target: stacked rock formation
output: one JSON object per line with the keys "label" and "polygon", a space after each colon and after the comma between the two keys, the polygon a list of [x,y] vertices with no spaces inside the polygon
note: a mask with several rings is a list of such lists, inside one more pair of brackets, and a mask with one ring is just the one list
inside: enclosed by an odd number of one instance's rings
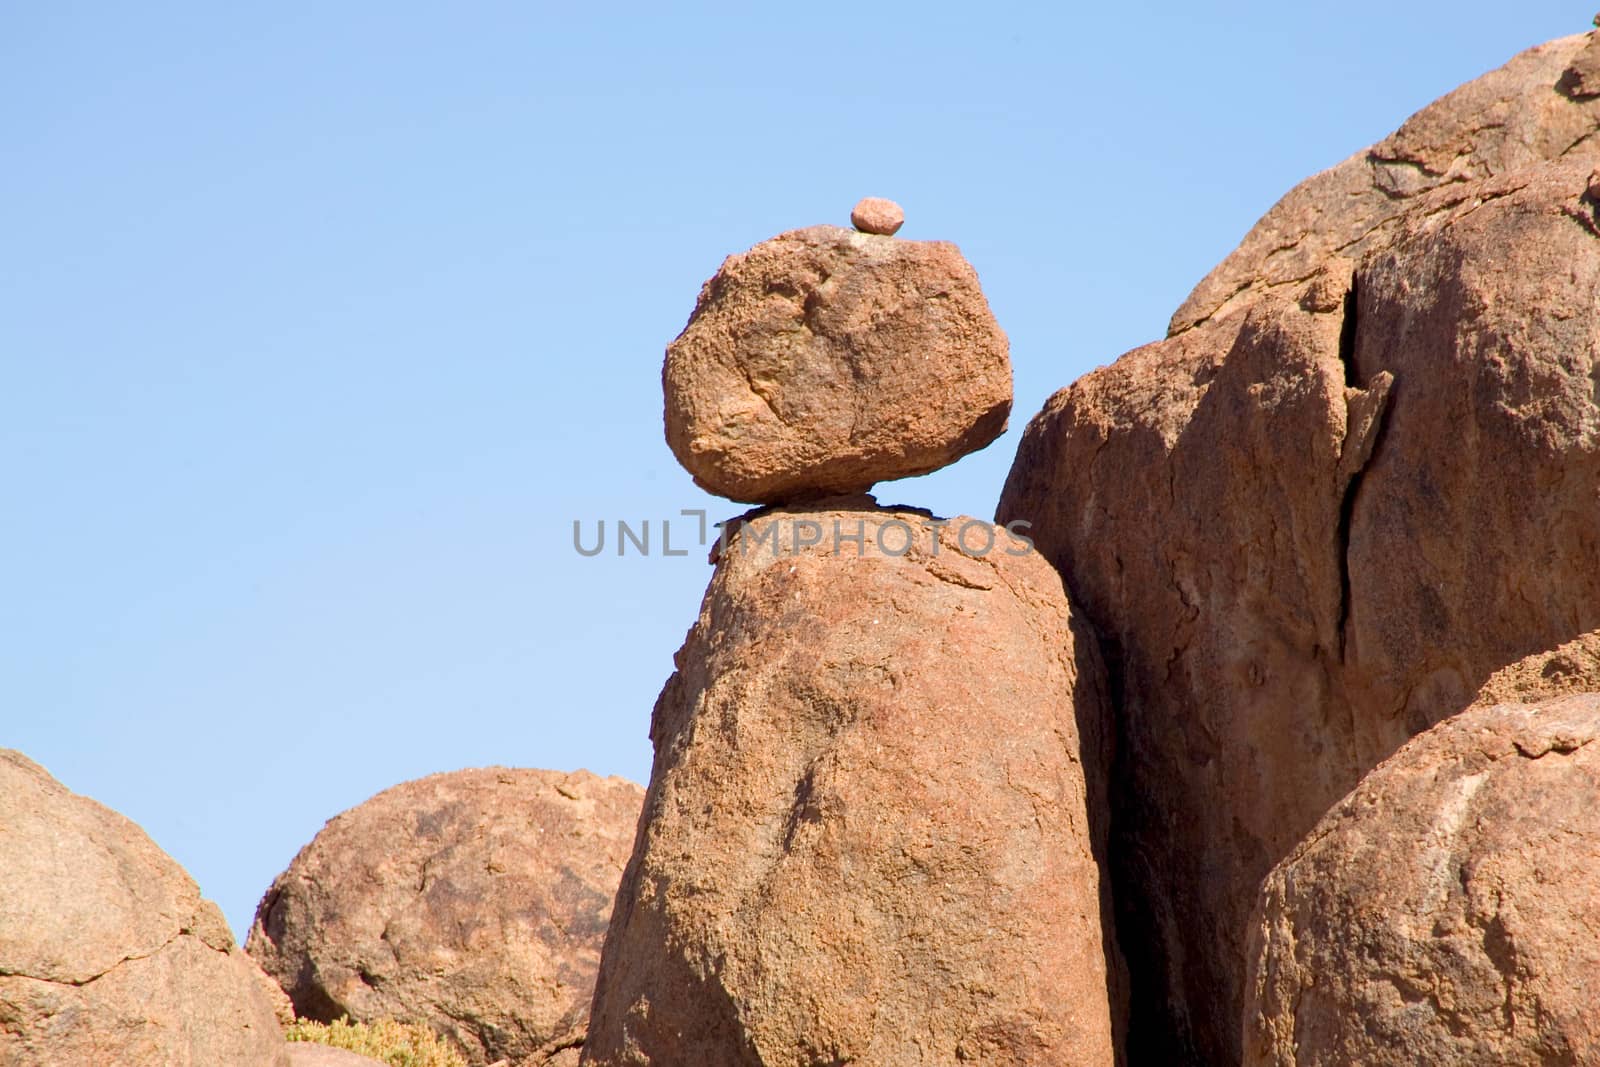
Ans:
{"label": "stacked rock formation", "polygon": [[[1104,644],[1118,703],[1111,858],[1121,941],[1132,971],[1131,1061],[1218,1065],[1240,1063],[1256,891],[1275,864],[1296,853],[1289,875],[1332,877],[1338,865],[1295,850],[1336,802],[1411,737],[1463,710],[1493,673],[1535,652],[1546,661],[1499,679],[1520,694],[1548,667],[1580,691],[1594,675],[1591,646],[1557,650],[1600,626],[1600,311],[1600,238],[1594,175],[1600,156],[1600,43],[1592,33],[1539,46],[1414,115],[1392,136],[1289,192],[1177,310],[1167,339],[1134,351],[1056,394],[1026,430],[997,512],[1001,522],[1024,517]],[[1501,1047],[1489,1039],[1425,1046],[1391,1061],[1357,1052],[1364,1010],[1352,999],[1306,1026],[1351,1028],[1337,1043],[1307,1036],[1308,1047],[1347,1050],[1297,1062],[1457,1062],[1461,1049]],[[1411,878],[1386,860],[1418,844],[1421,823],[1399,814],[1393,853],[1366,853],[1370,878]],[[1250,1041],[1284,1061],[1281,1020]],[[1290,876],[1268,910],[1299,908]],[[1501,988],[1511,1022],[1529,1026],[1522,1002]],[[1464,1027],[1488,1025],[1482,1012],[1454,1020]],[[1380,899],[1351,881],[1351,899]],[[1312,923],[1339,921],[1331,904]],[[1436,995],[1407,985],[1396,997]],[[1316,966],[1347,967],[1325,952]]]}
{"label": "stacked rock formation", "polygon": [[[899,206],[869,198],[839,227],[798,229],[728,259],[707,285],[663,367],[667,442],[702,487],[759,507],[725,524],[710,585],[649,723],[656,756],[648,790],[588,775],[494,769],[437,776],[397,787],[331,822],[266,895],[248,945],[306,1016],[425,1021],[486,1067],[803,1064],[1200,1065],[1600,1064],[1600,300],[1600,39],[1591,34],[1538,46],[1413,116],[1392,137],[1292,190],[1181,306],[1167,335],[1064,388],[1028,426],[992,523],[879,506],[866,489],[950,463],[1002,433],[1011,403],[1008,349],[970,267],[951,244],[899,240]],[[282,992],[233,945],[214,906],[137,828],[0,749],[0,1065],[352,1063],[332,1050],[284,1050]]]}
{"label": "stacked rock formation", "polygon": [[[1122,964],[1102,930],[1110,909],[1098,863],[1104,846],[1105,687],[1094,641],[1083,636],[1055,571],[1022,539],[979,519],[938,520],[916,509],[884,509],[859,492],[878,480],[928,472],[995,438],[1011,405],[1008,350],[971,270],[954,246],[816,226],[780,236],[728,261],[705,286],[690,323],[666,353],[666,437],[699,484],[734,498],[770,504],[732,524],[703,606],[651,718],[655,761],[642,819],[607,938],[582,1062],[597,1065],[798,1063],[1112,1065]],[[900,211],[866,201],[853,213],[862,229],[896,230]]]}
{"label": "stacked rock formation", "polygon": [[192,879],[132,822],[89,799],[75,795],[18,752],[0,749],[0,867],[6,883],[0,893],[0,1064],[63,1067],[215,1067],[288,1067],[289,1055],[263,978],[248,957],[237,949],[219,909],[201,896]]}
{"label": "stacked rock formation", "polygon": [[884,234],[821,225],[784,234],[728,259],[703,288],[688,325],[668,349],[663,370],[667,442],[702,489],[738,501],[770,505],[810,497],[864,492],[879,481],[932,472],[991,442],[1005,430],[1011,404],[1011,378],[1007,341],[989,309],[972,268],[951,243],[895,240],[899,207],[866,201],[856,209],[861,221]]}
{"label": "stacked rock formation", "polygon": [[527,1067],[571,1061],[584,1035],[601,945],[642,802],[641,787],[618,778],[528,769],[486,768],[439,774],[396,786],[332,820],[276,880],[258,907],[247,950],[288,993],[300,1018],[373,1022],[388,1018],[428,1025],[451,1040],[479,1065],[506,1059]]}

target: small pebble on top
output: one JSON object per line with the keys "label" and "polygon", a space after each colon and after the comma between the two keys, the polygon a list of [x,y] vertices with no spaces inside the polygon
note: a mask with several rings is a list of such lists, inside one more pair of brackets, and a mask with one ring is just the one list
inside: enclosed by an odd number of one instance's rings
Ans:
{"label": "small pebble on top", "polygon": [[855,228],[862,232],[881,235],[894,235],[904,223],[904,210],[895,202],[884,198],[868,197],[857,202],[851,213],[851,221]]}

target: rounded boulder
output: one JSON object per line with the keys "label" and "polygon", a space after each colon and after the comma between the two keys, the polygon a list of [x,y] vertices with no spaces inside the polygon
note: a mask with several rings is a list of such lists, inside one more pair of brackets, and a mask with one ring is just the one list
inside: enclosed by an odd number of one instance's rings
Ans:
{"label": "rounded boulder", "polygon": [[539,1065],[581,1041],[613,897],[633,841],[643,790],[620,778],[529,769],[486,768],[439,774],[396,786],[331,820],[272,886],[258,908],[247,949],[289,994],[300,1017],[329,1022],[346,1015],[353,1023],[391,1019],[425,1024],[454,1041],[476,1065],[503,1059]]}
{"label": "rounded boulder", "polygon": [[193,880],[133,822],[88,798],[73,793],[20,753],[0,748],[0,867],[6,883],[0,894],[0,1064],[63,1067],[215,1067],[288,1067],[288,1051],[271,1003],[250,960],[236,946],[219,909],[201,896]]}
{"label": "rounded boulder", "polygon": [[1475,707],[1416,737],[1371,773],[1264,882],[1252,939],[1253,968],[1243,1020],[1245,1064],[1304,1067],[1355,1063],[1383,1067],[1426,1063],[1524,1065],[1600,1063],[1600,1021],[1593,1009],[1600,973],[1600,804],[1600,694],[1559,696],[1541,703]]}
{"label": "rounded boulder", "polygon": [[952,243],[904,241],[828,225],[785,233],[727,260],[703,288],[687,327],[668,348],[663,371],[666,440],[679,461],[707,492],[750,503],[779,503],[827,495],[863,492],[876,482],[929,473],[989,444],[1005,430],[1013,397],[1008,344],[983,295],[975,271]]}

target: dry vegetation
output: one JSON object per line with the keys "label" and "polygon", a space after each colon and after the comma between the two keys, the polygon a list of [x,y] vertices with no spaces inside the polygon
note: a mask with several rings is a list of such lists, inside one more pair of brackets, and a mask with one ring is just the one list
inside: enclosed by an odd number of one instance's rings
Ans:
{"label": "dry vegetation", "polygon": [[385,1019],[368,1024],[337,1020],[330,1024],[298,1019],[286,1031],[287,1040],[320,1043],[364,1055],[396,1067],[468,1067],[466,1059],[426,1026]]}

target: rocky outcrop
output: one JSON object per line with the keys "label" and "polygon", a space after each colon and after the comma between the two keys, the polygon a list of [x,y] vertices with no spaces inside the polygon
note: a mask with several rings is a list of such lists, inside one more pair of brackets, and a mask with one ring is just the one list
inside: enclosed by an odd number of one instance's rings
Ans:
{"label": "rocky outcrop", "polygon": [[1464,707],[1494,670],[1600,626],[1600,510],[1593,505],[1599,469],[1600,242],[1588,185],[1599,151],[1600,102],[1574,101],[1558,84],[1569,65],[1596,46],[1588,36],[1544,45],[1418,114],[1391,139],[1292,192],[1192,296],[1167,340],[1136,350],[1058,393],[1026,430],[997,513],[1001,521],[1024,519],[1106,645],[1119,721],[1112,853],[1121,940],[1135,978],[1130,1053],[1134,1062],[1237,1063],[1249,912],[1259,881],[1358,779],[1412,735]]}
{"label": "rocky outcrop", "polygon": [[663,372],[666,437],[675,456],[703,489],[735,500],[765,504],[867,489],[878,481],[928,473],[992,442],[1006,427],[1012,396],[1008,345],[983,296],[975,272],[952,243],[907,241],[830,226],[816,226],[780,235],[728,260],[703,288],[689,323],[667,351]]}
{"label": "rocky outcrop", "polygon": [[22,754],[0,748],[0,866],[6,886],[0,894],[0,1064],[63,1067],[215,1067],[287,1067],[288,1054],[271,1005],[215,905],[203,899],[193,880],[134,823],[89,799],[73,794]]}
{"label": "rocky outcrop", "polygon": [[1549,697],[1582,692],[1600,693],[1600,630],[1584,634],[1552,650],[1539,652],[1495,672],[1478,692],[1473,706],[1489,706],[1505,703],[1536,703]]}
{"label": "rocky outcrop", "polygon": [[1600,1063],[1600,1019],[1594,1011],[1595,983],[1600,972],[1600,742],[1600,694],[1583,694],[1530,705],[1477,707],[1419,735],[1367,777],[1266,880],[1252,937],[1253,973],[1244,1014],[1245,1064],[1281,1067],[1411,1067],[1416,1064],[1572,1065]]}
{"label": "rocky outcrop", "polygon": [[1420,197],[1435,190],[1501,176],[1560,159],[1594,159],[1600,151],[1594,136],[1600,121],[1600,95],[1586,89],[1600,60],[1600,44],[1591,33],[1549,42],[1518,55],[1506,65],[1455,90],[1411,117],[1390,137],[1298,185],[1255,225],[1239,246],[1203,280],[1172,318],[1171,333],[1241,313],[1262,293],[1303,285],[1332,256],[1358,260],[1365,252],[1389,244]]}
{"label": "rocky outcrop", "polygon": [[537,1065],[582,1040],[596,967],[617,884],[632,842],[642,798],[641,787],[621,779],[539,770],[488,768],[435,775],[392,788],[330,821],[275,882],[260,904],[247,949],[290,995],[300,1016],[325,1022],[345,1015],[357,1023],[389,1018],[427,1024],[453,1039],[476,1065],[506,1058]]}
{"label": "rocky outcrop", "polygon": [[1082,638],[1055,572],[1023,542],[981,521],[958,519],[937,529],[926,512],[874,508],[869,497],[755,514],[737,525],[652,718],[655,766],[638,837],[607,939],[583,1063],[724,1066],[762,1063],[1111,1065],[1121,965],[1101,934],[1105,899],[1096,854],[1103,840],[1104,686],[1093,642]]}

